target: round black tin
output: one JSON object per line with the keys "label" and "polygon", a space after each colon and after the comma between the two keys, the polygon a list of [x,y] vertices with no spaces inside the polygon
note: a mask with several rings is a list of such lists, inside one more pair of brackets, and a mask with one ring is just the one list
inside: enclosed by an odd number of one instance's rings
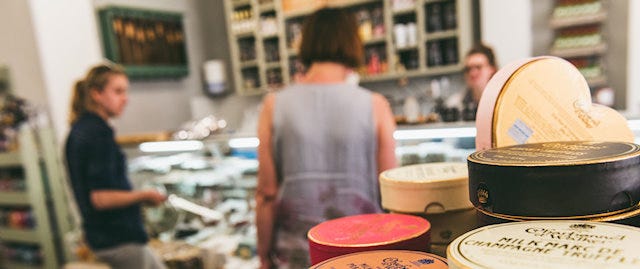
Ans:
{"label": "round black tin", "polygon": [[636,205],[640,200],[640,146],[632,143],[620,142],[600,142],[572,141],[525,144],[491,149],[476,152],[468,157],[469,181],[469,192],[470,200],[475,207],[490,212],[514,216],[539,217],[565,217],[597,214],[627,209]]}

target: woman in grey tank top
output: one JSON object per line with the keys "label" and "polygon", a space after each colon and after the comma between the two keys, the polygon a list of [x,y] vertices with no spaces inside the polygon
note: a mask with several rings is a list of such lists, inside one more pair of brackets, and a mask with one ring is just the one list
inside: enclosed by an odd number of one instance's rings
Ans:
{"label": "woman in grey tank top", "polygon": [[260,144],[258,148],[259,169],[256,199],[258,236],[258,251],[262,268],[309,268],[307,232],[310,228],[326,220],[351,215],[381,212],[379,197],[378,173],[396,166],[395,143],[392,136],[395,124],[388,102],[380,95],[346,82],[348,76],[362,63],[363,53],[355,19],[347,11],[329,8],[317,11],[306,19],[303,28],[303,38],[300,49],[300,59],[308,69],[298,82],[274,94],[269,94],[264,98],[258,129]]}

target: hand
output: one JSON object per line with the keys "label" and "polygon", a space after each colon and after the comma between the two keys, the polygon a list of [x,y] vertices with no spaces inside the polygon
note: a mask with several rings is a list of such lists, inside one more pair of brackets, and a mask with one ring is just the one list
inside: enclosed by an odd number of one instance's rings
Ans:
{"label": "hand", "polygon": [[143,192],[144,201],[149,204],[153,206],[157,206],[163,203],[167,198],[168,197],[159,192],[151,190],[147,191]]}

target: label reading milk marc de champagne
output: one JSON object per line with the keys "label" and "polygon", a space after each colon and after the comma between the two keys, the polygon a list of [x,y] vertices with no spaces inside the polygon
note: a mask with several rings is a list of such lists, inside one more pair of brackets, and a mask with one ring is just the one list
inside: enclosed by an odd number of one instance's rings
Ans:
{"label": "label reading milk marc de champagne", "polygon": [[538,268],[542,269],[565,268],[577,269],[586,268],[640,268],[640,229],[629,226],[605,223],[576,221],[529,221],[488,226],[469,232],[456,239],[449,247],[448,257],[450,268]]}

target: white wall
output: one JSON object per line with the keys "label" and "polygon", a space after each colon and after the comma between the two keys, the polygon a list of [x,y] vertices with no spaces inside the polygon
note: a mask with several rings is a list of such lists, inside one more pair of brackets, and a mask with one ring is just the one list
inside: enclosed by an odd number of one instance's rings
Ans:
{"label": "white wall", "polygon": [[480,13],[482,41],[487,44],[493,47],[499,66],[503,66],[512,61],[523,58],[532,56],[532,51],[531,0],[504,0],[500,1],[492,0],[480,0]]}
{"label": "white wall", "polygon": [[640,112],[640,76],[637,75],[640,74],[640,1],[629,1],[629,8],[630,16],[629,14],[628,44],[627,51],[628,55],[627,66],[627,97],[626,102],[627,114],[637,116]]}
{"label": "white wall", "polygon": [[16,94],[28,100],[35,105],[45,105],[47,102],[40,64],[39,53],[36,46],[36,38],[34,33],[31,13],[29,1],[19,0],[6,0],[0,2],[0,45],[0,64],[6,64],[10,69],[10,76],[13,89]]}
{"label": "white wall", "polygon": [[34,33],[36,37],[38,53],[40,57],[40,64],[31,67],[35,69],[40,68],[42,72],[42,77],[46,91],[47,102],[50,114],[57,132],[58,139],[62,141],[66,135],[68,128],[67,118],[70,99],[73,85],[76,80],[82,77],[88,67],[100,61],[101,54],[91,2],[83,0],[46,1],[32,0],[30,3],[34,26]]}
{"label": "white wall", "polygon": [[118,134],[149,132],[173,129],[191,118],[190,99],[200,88],[200,67],[203,57],[199,18],[194,1],[152,0],[123,1],[119,0],[97,0],[93,1],[79,0],[48,1],[32,0],[8,0],[0,2],[0,41],[2,45],[0,52],[0,62],[8,65],[11,70],[15,92],[33,103],[47,108],[54,122],[59,141],[65,138],[68,128],[67,119],[69,103],[73,84],[84,75],[89,68],[103,60],[96,9],[110,4],[183,13],[185,26],[190,66],[190,76],[177,80],[131,81],[129,105],[122,118],[114,122]]}

